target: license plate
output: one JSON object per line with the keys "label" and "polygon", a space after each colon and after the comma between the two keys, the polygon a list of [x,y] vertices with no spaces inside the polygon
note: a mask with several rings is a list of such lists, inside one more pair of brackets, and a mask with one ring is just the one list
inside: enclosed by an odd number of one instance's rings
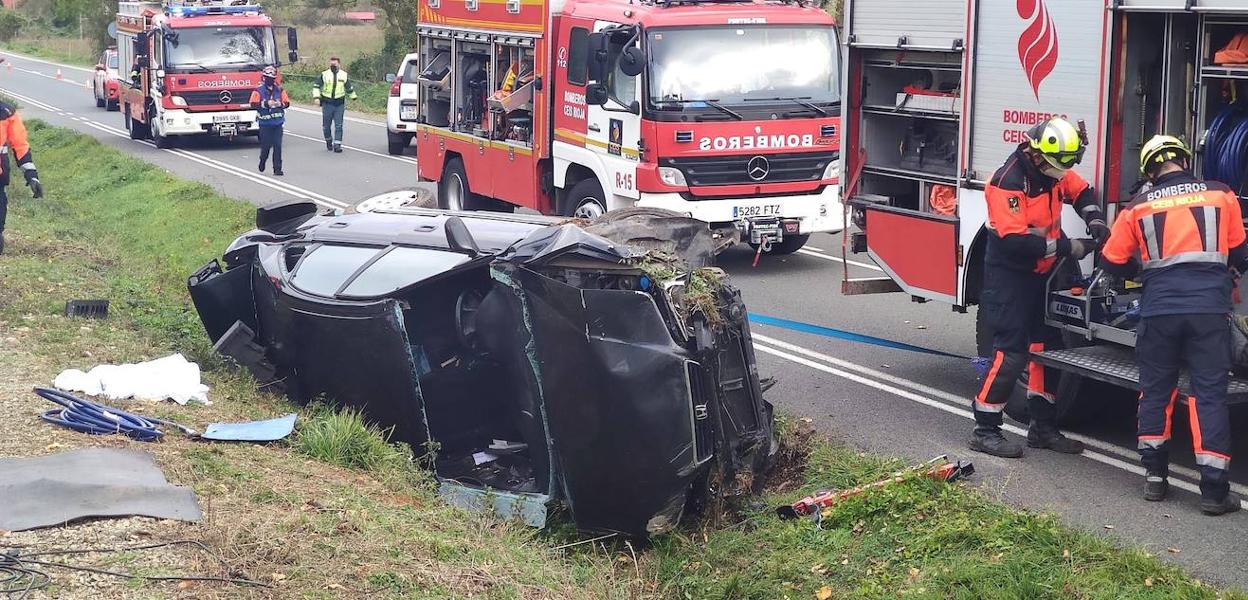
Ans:
{"label": "license plate", "polygon": [[401,106],[400,111],[400,120],[416,121],[418,117],[418,106]]}
{"label": "license plate", "polygon": [[235,114],[226,114],[222,115],[213,115],[213,123],[232,123],[237,122],[241,120],[241,115]]}
{"label": "license plate", "polygon": [[777,204],[773,205],[757,205],[733,206],[733,219],[758,217],[761,216],[771,216],[780,215],[781,211],[781,206]]}

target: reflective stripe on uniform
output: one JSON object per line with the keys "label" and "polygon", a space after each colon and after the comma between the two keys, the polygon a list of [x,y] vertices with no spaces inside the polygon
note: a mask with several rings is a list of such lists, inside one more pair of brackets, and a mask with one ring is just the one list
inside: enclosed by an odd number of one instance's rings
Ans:
{"label": "reflective stripe on uniform", "polygon": [[1140,436],[1138,440],[1137,449],[1161,449],[1170,439],[1169,435],[1164,436]]}
{"label": "reflective stripe on uniform", "polygon": [[1145,240],[1149,260],[1161,259],[1160,242],[1153,216],[1149,215],[1140,219],[1139,222]]}
{"label": "reflective stripe on uniform", "polygon": [[1197,451],[1195,457],[1196,464],[1202,466],[1207,466],[1223,470],[1229,470],[1230,457],[1214,453]]}
{"label": "reflective stripe on uniform", "polygon": [[1058,240],[1055,239],[1051,240],[1046,240],[1046,247],[1045,258],[1049,258],[1055,256],[1057,252],[1057,244]]}
{"label": "reflective stripe on uniform", "polygon": [[1227,262],[1227,256],[1218,252],[1205,252],[1185,252],[1157,260],[1148,260],[1143,263],[1142,268],[1145,270],[1161,268],[1171,266],[1178,264],[1197,263],[1208,263],[1225,265]]}
{"label": "reflective stripe on uniform", "polygon": [[994,413],[999,413],[1003,411],[1006,405],[1004,403],[1000,404],[990,404],[976,399],[973,404],[975,410],[983,412]]}
{"label": "reflective stripe on uniform", "polygon": [[36,165],[32,162],[28,162],[20,165],[21,168],[25,171],[32,171],[36,170]]}

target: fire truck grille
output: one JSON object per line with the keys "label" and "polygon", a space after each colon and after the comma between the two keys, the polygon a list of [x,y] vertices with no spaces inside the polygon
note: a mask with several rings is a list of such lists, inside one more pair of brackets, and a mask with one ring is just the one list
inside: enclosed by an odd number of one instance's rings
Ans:
{"label": "fire truck grille", "polygon": [[676,167],[681,170],[690,186],[709,186],[814,181],[820,180],[828,164],[837,158],[837,152],[807,152],[803,153],[753,154],[725,156],[668,158],[660,159],[660,166]]}
{"label": "fire truck grille", "polygon": [[[210,90],[182,92],[179,95],[186,100],[187,104],[192,107],[197,106],[211,105],[218,106],[225,104],[245,104],[249,102],[250,96],[252,90],[248,89],[235,89],[219,90]],[[223,101],[223,92],[228,92],[229,96],[228,101]]]}

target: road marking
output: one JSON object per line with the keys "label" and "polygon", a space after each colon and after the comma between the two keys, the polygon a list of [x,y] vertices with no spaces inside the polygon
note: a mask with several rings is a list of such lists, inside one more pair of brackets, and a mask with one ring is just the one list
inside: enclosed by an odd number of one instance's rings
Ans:
{"label": "road marking", "polygon": [[[764,335],[752,333],[754,340],[777,348],[768,348],[755,344],[755,348],[781,358],[873,387],[925,405],[973,420],[973,413],[964,406],[969,405],[969,399],[939,389],[814,351]],[[1137,464],[1138,454],[1134,451],[1080,434],[1066,433],[1067,437],[1080,441],[1097,452],[1086,450],[1081,456],[1140,475],[1144,474],[1143,468]],[[1171,465],[1171,474],[1199,480],[1200,472],[1178,465]],[[1199,494],[1199,486],[1180,480],[1173,483],[1184,489]],[[1006,423],[1002,428],[1025,438],[1026,429]],[[1231,488],[1239,494],[1248,493],[1248,487],[1233,482]],[[1244,500],[1243,506],[1248,509],[1248,500]],[[909,392],[899,388],[909,388]]]}
{"label": "road marking", "polygon": [[[408,157],[386,154],[365,149],[346,145],[344,144],[342,147],[349,150],[360,152],[378,157],[391,159],[411,164],[416,164],[416,159]],[[324,145],[324,140],[287,131],[283,135],[313,141],[320,145]]]}
{"label": "road marking", "polygon": [[[145,145],[247,180],[298,198],[311,200],[327,207],[345,209],[350,206],[345,202],[319,194],[291,184],[267,179],[235,166],[191,151],[180,149],[158,149],[152,141],[138,141]],[[129,133],[124,130],[87,119],[79,119],[86,125],[103,132],[125,139],[129,139]],[[42,109],[54,112],[60,112],[57,108],[22,95],[0,88],[0,92]]]}
{"label": "road marking", "polygon": [[[351,122],[374,126],[385,128],[387,124],[383,122],[355,117],[345,116],[344,120]],[[297,106],[291,106],[289,110],[319,116],[322,114],[320,110],[315,110]]]}
{"label": "road marking", "polygon": [[802,247],[804,249],[815,252],[822,253],[826,252],[826,251],[820,248],[812,246],[808,244]]}
{"label": "road marking", "polygon": [[21,59],[53,66],[75,70],[87,73],[94,73],[93,69],[77,66],[59,63],[32,57],[8,51],[1,51],[0,55],[15,57]]}
{"label": "road marking", "polygon": [[836,262],[873,270],[883,272],[883,269],[875,265],[850,260],[846,260],[839,257],[808,250],[805,247],[796,251],[802,254]]}
{"label": "road marking", "polygon": [[56,81],[58,81],[80,87],[91,88],[90,84],[86,82],[80,82],[63,78],[57,78],[54,76],[47,75],[41,72],[23,68],[24,67],[15,67],[16,70],[21,71],[38,76]]}

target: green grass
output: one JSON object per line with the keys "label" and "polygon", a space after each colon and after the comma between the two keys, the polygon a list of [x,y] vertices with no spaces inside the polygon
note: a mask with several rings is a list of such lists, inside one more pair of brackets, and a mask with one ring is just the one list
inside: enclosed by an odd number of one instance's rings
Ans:
{"label": "green grass", "polygon": [[5,49],[15,52],[51,61],[88,67],[96,64],[98,55],[93,49],[91,40],[72,37],[66,37],[51,35],[31,35],[19,37],[3,45]]}
{"label": "green grass", "polygon": [[[375,83],[354,81],[354,87],[359,99],[347,101],[347,109],[351,110],[374,114],[385,114],[387,102],[389,97],[389,84],[383,82]],[[315,79],[296,76],[284,78],[283,84],[292,101],[304,104],[312,104],[312,85]]]}
{"label": "green grass", "polygon": [[[352,414],[303,409],[297,434],[288,444],[253,445],[201,444],[176,439],[152,446],[173,481],[192,485],[215,514],[203,537],[231,560],[257,574],[281,573],[289,597],[341,597],[330,584],[347,583],[381,597],[744,599],[817,598],[824,587],[831,598],[1246,598],[1201,584],[1180,569],[1145,553],[1063,525],[1055,517],[1012,510],[970,486],[910,480],[837,505],[818,526],[808,520],[779,521],[770,508],[823,488],[847,488],[884,477],[899,464],[811,438],[791,422],[784,425],[789,469],[774,479],[791,485],[684,524],[645,549],[616,540],[552,549],[582,539],[559,512],[544,533],[464,513],[438,501],[430,474],[413,468],[409,453],[387,444],[380,432]],[[28,124],[48,198],[34,201],[24,187],[13,185],[7,248],[0,263],[0,336],[23,335],[22,353],[0,352],[0,373],[24,373],[34,360],[47,378],[59,368],[155,357],[177,350],[200,362],[213,389],[214,407],[154,407],[155,416],[190,421],[255,419],[289,410],[283,399],[258,392],[249,377],[229,369],[213,356],[186,293],[186,276],[221,251],[237,234],[252,227],[253,208],[222,197],[204,185],[185,182],[83,135],[33,121]],[[67,298],[111,298],[110,319],[87,323],[58,316]]]}

